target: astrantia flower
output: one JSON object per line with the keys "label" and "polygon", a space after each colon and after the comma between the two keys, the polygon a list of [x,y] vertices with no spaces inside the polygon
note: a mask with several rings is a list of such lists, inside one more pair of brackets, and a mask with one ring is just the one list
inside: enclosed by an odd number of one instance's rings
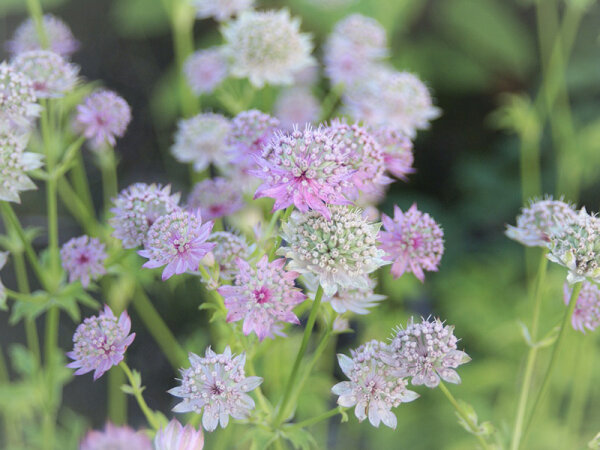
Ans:
{"label": "astrantia flower", "polygon": [[185,163],[193,163],[195,171],[201,171],[207,168],[209,164],[214,163],[219,166],[223,166],[228,163],[229,157],[226,151],[226,138],[230,130],[230,125],[229,120],[220,114],[204,113],[186,120],[179,121],[174,144],[171,149],[174,156],[178,161]]}
{"label": "astrantia flower", "polygon": [[90,238],[87,234],[79,237],[71,239],[62,246],[60,253],[63,268],[67,271],[69,278],[69,282],[80,281],[83,287],[87,287],[92,280],[95,280],[106,273],[104,266],[104,262],[107,257],[105,250],[105,245],[100,242],[97,238]]}
{"label": "astrantia flower", "polygon": [[[357,314],[364,315],[370,313],[369,308],[377,306],[380,301],[386,299],[386,296],[374,293],[375,281],[369,278],[368,283],[368,288],[340,289],[332,296],[323,296],[322,301],[330,303],[334,311],[340,314],[350,311]],[[316,284],[313,276],[307,275],[308,286],[311,290],[309,297],[314,298],[316,294]]]}
{"label": "astrantia flower", "polygon": [[127,426],[122,426],[118,427],[110,423],[107,423],[104,431],[93,430],[88,432],[80,444],[79,450],[154,450],[150,439],[144,433],[135,431],[131,428]]}
{"label": "astrantia flower", "polygon": [[114,146],[116,143],[116,137],[122,137],[124,134],[131,119],[131,110],[127,102],[115,93],[107,90],[102,90],[94,93],[87,97],[77,108],[77,115],[75,119],[75,124],[76,128],[81,129],[85,137],[91,140],[94,149],[99,149],[106,145]]}
{"label": "astrantia flower", "polygon": [[229,280],[233,278],[239,269],[235,261],[239,258],[244,260],[249,258],[254,250],[255,245],[249,246],[244,238],[236,234],[229,232],[215,232],[210,235],[208,241],[217,244],[212,251],[215,261],[219,267],[219,278]]}
{"label": "astrantia flower", "polygon": [[294,74],[314,62],[310,55],[312,48],[310,36],[299,32],[300,22],[298,18],[291,18],[288,10],[283,10],[262,12],[254,11],[245,11],[236,20],[226,23],[221,30],[226,42],[225,50],[230,59],[232,75],[239,78],[248,78],[255,87],[262,87],[265,83],[277,85],[292,83]]}
{"label": "astrantia flower", "polygon": [[360,209],[343,206],[332,206],[330,220],[314,211],[306,213],[293,212],[289,220],[282,225],[282,236],[288,245],[277,250],[279,254],[291,259],[287,268],[305,274],[313,274],[321,285],[326,296],[333,296],[339,288],[352,289],[357,288],[366,289],[370,287],[368,274],[387,263],[383,260],[384,252],[378,249],[376,239],[380,224],[370,223],[363,215]]}
{"label": "astrantia flower", "polygon": [[212,17],[218,21],[227,21],[233,16],[238,14],[243,11],[252,8],[254,0],[192,0],[192,3],[196,10],[198,18],[205,18]]}
{"label": "astrantia flower", "polygon": [[457,338],[453,335],[454,326],[445,325],[438,319],[431,320],[423,319],[421,323],[415,323],[412,318],[405,329],[399,328],[389,347],[390,353],[383,357],[387,362],[396,366],[398,370],[397,374],[401,377],[412,377],[412,385],[423,385],[433,388],[439,384],[440,378],[446,382],[458,384],[462,381],[454,369],[461,365],[468,362],[472,359],[463,351],[457,350]]}
{"label": "astrantia flower", "polygon": [[429,122],[440,115],[440,110],[433,105],[431,95],[425,84],[414,75],[406,72],[398,72],[384,68],[377,68],[362,80],[350,86],[344,95],[344,103],[348,114],[356,120],[361,120],[373,126],[388,126],[401,132],[412,138],[416,135],[417,130],[429,128]]}
{"label": "astrantia flower", "polygon": [[169,185],[163,186],[155,184],[135,183],[122,191],[113,201],[114,205],[110,212],[115,215],[109,219],[109,224],[115,229],[113,236],[121,240],[124,248],[134,248],[143,244],[149,229],[159,217],[170,213],[177,209],[180,196],[179,193],[171,194]]}
{"label": "astrantia flower", "polygon": [[232,163],[239,166],[247,170],[255,166],[255,158],[260,155],[264,147],[270,140],[279,126],[279,120],[269,115],[258,110],[253,109],[239,113],[232,121],[230,132],[227,138],[228,151],[231,157]]}
{"label": "astrantia flower", "polygon": [[413,144],[409,137],[401,132],[390,127],[379,127],[371,130],[375,139],[381,147],[384,154],[385,167],[394,176],[404,181],[407,181],[407,175],[415,172],[413,165],[414,160],[413,151]]}
{"label": "astrantia flower", "polygon": [[402,212],[398,206],[394,206],[394,219],[383,214],[382,219],[385,230],[380,233],[379,239],[381,243],[380,247],[386,252],[385,260],[393,261],[391,271],[395,279],[400,277],[407,271],[412,272],[422,283],[425,277],[424,270],[436,272],[444,251],[443,232],[439,226],[429,215],[418,210],[414,203],[406,212]]}
{"label": "astrantia flower", "polygon": [[294,87],[282,90],[277,99],[274,106],[274,114],[280,120],[281,128],[288,130],[292,130],[295,126],[302,128],[318,120],[320,111],[320,106],[319,102],[312,93],[309,88],[301,86],[299,87]]}
{"label": "astrantia flower", "polygon": [[273,210],[283,209],[293,204],[301,211],[305,212],[312,209],[330,218],[328,205],[349,203],[343,194],[353,187],[349,181],[352,173],[347,164],[346,155],[334,145],[329,131],[321,128],[315,129],[308,126],[302,131],[295,129],[290,135],[278,132],[264,150],[257,163],[260,168],[250,172],[263,180],[263,184],[256,191],[255,198],[270,197],[275,199]]}
{"label": "astrantia flower", "polygon": [[[584,333],[586,328],[593,331],[600,325],[600,288],[594,283],[584,281],[581,288],[573,314],[571,319],[573,328]],[[570,299],[572,292],[572,288],[566,282],[564,285],[564,298],[565,304],[569,304]]]}
{"label": "astrantia flower", "polygon": [[238,271],[233,285],[222,286],[217,290],[224,298],[224,302],[228,311],[227,322],[234,322],[244,319],[243,331],[246,336],[254,331],[260,340],[269,337],[273,338],[275,334],[280,334],[281,322],[300,324],[299,320],[293,312],[293,308],[305,300],[305,295],[295,286],[294,281],[299,275],[296,271],[284,271],[285,259],[279,259],[269,262],[266,254],[254,267],[242,259],[237,259]]}
{"label": "astrantia flower", "polygon": [[189,85],[191,86],[193,92],[199,95],[212,92],[228,75],[228,64],[221,48],[215,47],[197,51],[190,55],[186,61],[183,70]]}
{"label": "astrantia flower", "polygon": [[192,425],[188,424],[184,427],[176,419],[172,419],[167,426],[158,430],[154,439],[154,450],[202,450],[204,445],[204,437],[201,429],[197,431]]}
{"label": "astrantia flower", "polygon": [[28,126],[34,118],[38,116],[41,110],[40,106],[36,103],[37,99],[32,82],[23,74],[19,72],[13,67],[4,62],[0,63],[0,122],[3,126],[6,122],[7,124],[22,127]]}
{"label": "astrantia flower", "polygon": [[33,189],[36,189],[36,185],[27,175],[28,171],[40,168],[43,164],[43,155],[24,151],[28,139],[27,135],[14,132],[2,131],[0,128],[0,200],[20,203],[20,192]]}
{"label": "astrantia flower", "polygon": [[198,270],[200,262],[205,255],[216,245],[207,241],[213,226],[213,221],[202,224],[200,214],[180,210],[176,210],[172,213],[159,217],[149,229],[144,245],[145,249],[137,252],[148,260],[142,267],[149,268],[154,268],[166,266],[162,274],[163,281],[176,274],[180,274],[190,271],[194,272]]}
{"label": "astrantia flower", "polygon": [[589,215],[583,207],[574,218],[567,218],[567,221],[555,229],[551,230],[549,248],[548,259],[565,267],[569,270],[566,281],[571,284],[588,279],[598,282],[600,281],[600,219],[594,216]]}
{"label": "astrantia flower", "polygon": [[95,381],[113,366],[118,364],[123,360],[125,351],[131,344],[135,337],[135,333],[129,334],[131,326],[131,321],[126,311],[122,312],[117,320],[109,306],[105,305],[104,310],[99,315],[86,318],[77,328],[73,337],[74,347],[73,351],[66,353],[68,357],[74,360],[66,366],[72,368],[78,368],[74,375],[80,375],[94,371],[93,377]]}
{"label": "astrantia flower", "polygon": [[31,80],[34,91],[38,98],[46,98],[61,97],[66,93],[73,90],[77,84],[79,67],[70,63],[54,52],[46,50],[34,50],[26,52],[19,53],[12,62],[13,68],[26,76]]}
{"label": "astrantia flower", "polygon": [[351,351],[352,358],[342,354],[338,354],[338,361],[341,369],[350,381],[344,381],[333,386],[332,392],[339,396],[337,402],[340,406],[347,407],[355,406],[355,414],[360,422],[368,417],[370,423],[377,428],[381,422],[388,427],[395,429],[397,424],[397,418],[390,410],[404,403],[412,401],[420,396],[416,393],[406,389],[407,382],[396,374],[396,370],[383,361],[382,353],[387,348],[383,343],[373,340]]}
{"label": "astrantia flower", "polygon": [[203,413],[202,422],[204,429],[212,432],[219,424],[223,429],[228,425],[229,416],[239,420],[247,418],[251,411],[255,406],[254,400],[246,393],[253,390],[262,383],[263,379],[255,376],[246,377],[244,369],[246,357],[245,352],[237,356],[232,355],[230,348],[226,347],[223,354],[217,354],[208,347],[204,358],[193,353],[189,353],[190,368],[181,370],[182,378],[182,385],[168,391],[173,395],[183,399],[179,404],[174,407],[173,411],[183,413],[188,412]]}
{"label": "astrantia flower", "polygon": [[[74,37],[68,26],[60,19],[50,14],[45,14],[42,21],[48,44],[48,49],[66,58],[70,57],[72,53],[78,49],[79,43]],[[7,42],[7,49],[14,55],[33,50],[38,50],[42,49],[36,27],[35,23],[31,18],[27,18],[16,30],[11,41]]]}
{"label": "astrantia flower", "polygon": [[207,179],[200,182],[196,183],[187,200],[187,209],[192,210],[199,209],[203,217],[208,220],[215,219],[230,215],[243,208],[244,204],[242,198],[242,193],[239,188],[233,181],[221,177],[217,177],[213,179]]}
{"label": "astrantia flower", "polygon": [[574,209],[573,206],[560,200],[554,200],[550,197],[543,200],[537,200],[530,201],[529,206],[522,208],[521,213],[516,220],[516,226],[507,225],[507,229],[505,233],[509,238],[515,240],[524,245],[529,246],[533,246],[546,247],[550,241],[550,235],[565,224],[573,220],[577,214]]}

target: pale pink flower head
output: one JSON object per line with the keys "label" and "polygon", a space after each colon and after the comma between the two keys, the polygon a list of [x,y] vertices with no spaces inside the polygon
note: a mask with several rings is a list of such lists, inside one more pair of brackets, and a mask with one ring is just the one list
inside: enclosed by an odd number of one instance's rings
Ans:
{"label": "pale pink flower head", "polygon": [[373,426],[378,427],[381,423],[395,430],[397,423],[396,415],[390,410],[404,403],[411,402],[420,396],[416,393],[406,389],[407,382],[397,375],[395,368],[387,364],[383,359],[383,355],[387,348],[384,343],[373,340],[351,351],[351,358],[343,354],[338,354],[338,362],[344,374],[348,377],[349,381],[343,381],[333,386],[332,392],[339,397],[336,403],[343,407],[355,407],[354,412],[360,423],[368,417],[369,421]]}
{"label": "pale pink flower head", "polygon": [[274,114],[279,120],[282,129],[293,131],[294,127],[303,128],[307,125],[316,122],[319,118],[321,108],[319,102],[308,87],[304,86],[295,86],[281,91],[274,105]]}
{"label": "pale pink flower head", "polygon": [[204,436],[201,429],[197,430],[189,424],[184,427],[178,420],[172,419],[166,426],[159,429],[156,434],[154,440],[154,450],[202,450],[204,445]]}
{"label": "pale pink flower head", "polygon": [[255,166],[255,157],[260,155],[265,145],[271,140],[279,126],[279,120],[267,114],[255,109],[252,109],[238,114],[231,122],[231,128],[227,140],[228,150],[234,164],[249,168]]}
{"label": "pale pink flower head", "polygon": [[284,209],[292,205],[304,212],[314,210],[328,218],[331,216],[328,205],[350,204],[345,195],[352,187],[351,180],[352,172],[348,166],[346,155],[334,145],[330,131],[320,127],[315,129],[308,126],[302,131],[296,129],[290,134],[277,132],[271,142],[265,147],[261,156],[257,161],[259,168],[251,172],[264,181],[257,191],[254,198],[270,197],[275,199],[273,210]]}
{"label": "pale pink flower head", "polygon": [[30,79],[37,98],[54,98],[61,97],[65,94],[74,89],[78,81],[78,77],[79,67],[74,64],[70,63],[54,52],[46,50],[33,50],[18,54],[12,61],[13,67]]}
{"label": "pale pink flower head", "polygon": [[92,238],[86,235],[71,239],[62,246],[60,253],[62,264],[69,277],[69,282],[73,282],[79,280],[84,288],[88,287],[91,281],[97,279],[106,273],[104,263],[107,257],[105,250],[105,245],[96,238]]}
{"label": "pale pink flower head", "polygon": [[577,214],[573,205],[565,202],[549,197],[543,200],[531,200],[528,206],[522,208],[521,213],[516,219],[516,226],[507,225],[505,234],[510,238],[524,245],[529,246],[547,247],[552,233],[560,229],[566,223],[574,220]]}
{"label": "pale pink flower head", "polygon": [[113,199],[114,207],[110,210],[113,215],[109,220],[109,224],[113,227],[114,231],[112,235],[121,241],[124,248],[134,248],[143,244],[149,229],[157,219],[178,209],[180,193],[172,194],[170,185],[164,186],[157,184],[134,183],[119,193],[117,197]]}
{"label": "pale pink flower head", "polygon": [[6,123],[9,129],[14,128],[25,129],[29,127],[34,119],[39,115],[41,108],[37,103],[37,97],[31,80],[12,66],[4,62],[0,62],[0,123],[4,127]]}
{"label": "pale pink flower head", "polygon": [[43,155],[38,153],[28,152],[25,151],[28,140],[28,135],[19,133],[14,131],[4,131],[0,126],[0,200],[18,203],[20,203],[20,193],[24,191],[35,189],[37,188],[35,184],[26,173],[32,170],[40,168],[43,164]]}
{"label": "pale pink flower head", "polygon": [[221,48],[217,47],[199,50],[188,57],[184,65],[183,70],[188,83],[195,94],[199,95],[213,92],[228,75],[228,64]]}
{"label": "pale pink flower head", "polygon": [[[69,58],[79,47],[79,43],[74,37],[68,26],[60,19],[50,14],[44,14],[42,22],[48,43],[48,49],[60,55],[65,58]],[[14,55],[33,50],[41,50],[42,48],[36,28],[35,23],[31,18],[28,18],[17,28],[11,41],[7,42],[6,46],[10,53]]]}
{"label": "pale pink flower head", "polygon": [[236,262],[238,258],[245,260],[249,259],[256,245],[249,245],[244,237],[238,235],[230,232],[215,232],[210,235],[208,241],[217,244],[212,251],[216,264],[219,266],[219,278],[229,280],[233,279],[238,271],[238,267]]}
{"label": "pale pink flower head", "polygon": [[386,169],[394,176],[404,181],[408,180],[407,176],[415,172],[413,165],[414,161],[413,148],[413,144],[410,138],[402,132],[385,126],[372,129],[373,136],[381,147],[384,154],[384,160]]}
{"label": "pale pink flower head", "polygon": [[[371,308],[377,306],[379,302],[387,298],[385,295],[375,294],[374,289],[376,284],[375,280],[368,278],[368,287],[364,288],[339,289],[334,295],[324,295],[321,301],[330,303],[334,311],[339,314],[343,314],[347,312],[351,312],[361,315],[365,315],[369,313]],[[305,277],[307,285],[310,289],[309,298],[315,298],[317,285],[315,278],[309,274]]]}
{"label": "pale pink flower head", "polygon": [[446,325],[438,319],[422,319],[421,323],[416,323],[411,319],[406,328],[399,327],[389,346],[389,353],[383,356],[386,362],[395,366],[399,377],[412,377],[412,385],[424,385],[430,388],[435,388],[439,383],[441,379],[447,382],[458,384],[462,381],[454,369],[463,364],[468,363],[471,359],[465,352],[457,349],[458,340],[453,334],[454,326]]}
{"label": "pale pink flower head", "polygon": [[93,149],[98,150],[108,145],[111,146],[116,146],[116,138],[123,136],[131,120],[131,109],[127,102],[121,97],[112,91],[106,90],[100,90],[88,96],[77,108],[77,114],[75,118],[75,128],[82,131],[83,135],[90,140]]}
{"label": "pale pink flower head", "polygon": [[242,193],[238,186],[231,180],[220,177],[204,180],[195,184],[187,200],[187,206],[188,210],[200,210],[203,217],[207,220],[215,219],[230,215],[238,211],[244,207],[244,203],[242,197]]}
{"label": "pale pink flower head", "polygon": [[74,347],[73,351],[67,353],[68,357],[74,360],[66,366],[72,368],[78,368],[74,375],[80,375],[94,371],[93,377],[95,381],[113,366],[117,365],[123,360],[125,351],[131,344],[135,337],[135,333],[129,334],[131,326],[131,321],[126,311],[123,311],[118,319],[107,304],[99,315],[86,318],[77,328],[73,337]]}
{"label": "pale pink flower head", "polygon": [[201,19],[212,17],[219,22],[230,20],[234,16],[248,9],[251,9],[254,3],[254,0],[192,0],[192,4],[196,10],[197,17]]}
{"label": "pale pink flower head", "polygon": [[[572,317],[572,325],[574,329],[585,333],[586,328],[593,331],[600,325],[600,289],[597,284],[585,280],[582,285]],[[572,289],[567,282],[564,285],[564,302],[568,305],[572,293]]]}
{"label": "pale pink flower head", "polygon": [[238,271],[233,285],[222,286],[217,290],[224,298],[225,305],[228,311],[227,322],[235,322],[243,319],[243,333],[248,336],[253,331],[261,341],[266,337],[274,338],[274,334],[281,334],[282,323],[300,324],[299,320],[293,312],[293,308],[304,301],[306,297],[295,285],[295,279],[300,275],[296,272],[284,270],[285,259],[279,259],[269,262],[266,254],[254,267],[242,259],[237,259]]}
{"label": "pale pink flower head", "polygon": [[394,219],[382,214],[382,220],[385,231],[381,231],[379,236],[380,246],[386,253],[385,259],[393,262],[391,271],[395,279],[400,277],[407,271],[411,272],[423,283],[425,276],[424,271],[437,271],[444,251],[443,232],[440,227],[429,214],[419,211],[414,203],[406,212],[402,212],[398,205],[394,206]]}
{"label": "pale pink flower head", "polygon": [[144,249],[137,253],[149,260],[142,266],[148,268],[155,268],[166,266],[162,274],[163,281],[176,274],[181,274],[187,272],[197,272],[200,263],[204,256],[214,248],[215,244],[207,241],[213,226],[213,222],[202,223],[200,213],[176,210],[168,214],[162,216],[156,220],[149,230],[144,245]]}
{"label": "pale pink flower head", "polygon": [[255,405],[254,400],[246,393],[253,390],[261,384],[264,379],[254,376],[246,377],[244,367],[246,359],[245,353],[236,356],[232,354],[231,349],[227,346],[223,354],[217,354],[209,347],[206,351],[205,356],[201,357],[193,353],[189,353],[190,368],[181,370],[182,377],[180,386],[167,391],[175,396],[184,399],[172,409],[178,413],[194,412],[202,415],[202,424],[205,430],[214,431],[219,424],[223,429],[229,424],[229,415],[238,421],[247,418]]}

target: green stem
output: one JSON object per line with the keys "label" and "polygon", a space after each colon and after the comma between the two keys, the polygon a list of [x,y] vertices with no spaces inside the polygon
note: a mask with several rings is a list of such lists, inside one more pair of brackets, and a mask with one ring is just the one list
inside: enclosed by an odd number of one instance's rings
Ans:
{"label": "green stem", "polygon": [[74,159],[75,163],[71,171],[71,180],[74,186],[76,194],[81,200],[91,215],[94,216],[94,207],[89,185],[88,178],[86,172],[83,156],[81,152],[78,152]]}
{"label": "green stem", "polygon": [[117,178],[115,153],[113,147],[108,147],[110,148],[103,149],[99,155],[99,164],[101,171],[102,182],[103,200],[104,212],[107,214],[113,199],[117,194],[118,190],[118,183]]}
{"label": "green stem", "polygon": [[[269,253],[269,261],[273,260],[274,257],[277,250],[280,246],[281,244],[282,238],[280,234],[278,234],[274,243],[274,244]],[[289,218],[294,209],[294,205],[290,205],[285,211],[281,220],[281,223],[286,222]]]}
{"label": "green stem", "polygon": [[457,413],[470,428],[472,432],[475,436],[484,449],[489,449],[491,448],[486,441],[481,435],[476,434],[477,430],[477,424],[473,423],[473,422],[469,416],[463,409],[445,385],[443,381],[440,380],[439,387],[455,409]]}
{"label": "green stem", "polygon": [[132,372],[126,363],[123,360],[119,365],[127,377],[131,386],[133,390],[133,394],[137,401],[148,422],[156,432],[160,428],[160,424],[157,419],[154,413],[148,406],[143,397],[140,389],[138,388]]}
{"label": "green stem", "polygon": [[326,121],[330,118],[333,113],[338,102],[344,90],[344,83],[339,83],[332,87],[326,97],[323,99],[321,108],[320,119],[322,121]]}
{"label": "green stem", "polygon": [[195,17],[191,6],[188,2],[180,0],[171,1],[170,7],[171,25],[174,47],[175,59],[179,81],[178,83],[179,87],[180,105],[184,117],[191,117],[198,111],[199,107],[197,97],[192,93],[183,73],[183,66],[188,56],[192,53],[194,48],[193,33],[193,28]]}
{"label": "green stem", "polygon": [[339,406],[319,415],[314,417],[297,423],[290,426],[286,428],[287,430],[294,429],[299,429],[308,427],[334,416],[340,414],[348,408]]}
{"label": "green stem", "polygon": [[39,38],[41,47],[44,48],[48,48],[48,43],[49,45],[47,34],[43,24],[43,11],[40,2],[37,0],[27,0],[27,7],[30,15],[34,22],[37,34]]}
{"label": "green stem", "polygon": [[64,206],[80,225],[88,235],[96,237],[102,235],[102,228],[94,215],[93,210],[89,210],[82,200],[73,189],[66,178],[58,179],[58,193]]}
{"label": "green stem", "polygon": [[279,409],[274,422],[275,428],[279,427],[285,418],[285,413],[287,409],[287,404],[289,400],[297,378],[299,374],[299,368],[307,348],[318,313],[323,294],[323,288],[319,284],[306,326],[299,350],[296,357],[293,367],[287,382],[283,397],[279,405]]}
{"label": "green stem", "polygon": [[124,425],[127,421],[127,399],[120,387],[124,384],[125,379],[124,372],[112,370],[108,372],[108,415],[112,423],[119,425]]}
{"label": "green stem", "polygon": [[573,290],[570,298],[568,307],[565,311],[557,339],[556,339],[550,359],[550,361],[544,376],[541,387],[536,397],[531,410],[528,421],[523,433],[523,439],[525,439],[534,419],[539,405],[548,387],[557,359],[564,335],[569,326],[569,322],[576,305],[578,296],[582,286],[580,281],[573,286]]}
{"label": "green stem", "polygon": [[45,336],[44,345],[45,343],[45,361],[47,365],[52,364],[57,351],[58,330],[59,320],[59,310],[57,306],[51,306],[46,315]]}

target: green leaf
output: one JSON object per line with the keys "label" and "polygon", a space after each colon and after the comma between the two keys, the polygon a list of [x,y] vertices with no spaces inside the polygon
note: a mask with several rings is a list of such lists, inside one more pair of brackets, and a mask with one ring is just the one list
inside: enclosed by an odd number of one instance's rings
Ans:
{"label": "green leaf", "polygon": [[305,429],[299,428],[293,428],[284,432],[285,437],[292,443],[294,449],[298,450],[309,450],[312,448],[319,448],[313,436],[310,432]]}
{"label": "green leaf", "polygon": [[26,347],[20,344],[14,344],[10,346],[10,353],[11,365],[16,372],[23,377],[27,377],[33,375],[37,369],[38,365],[34,356]]}
{"label": "green leaf", "polygon": [[121,391],[129,395],[134,395],[135,392],[133,388],[128,384],[125,384],[121,386]]}

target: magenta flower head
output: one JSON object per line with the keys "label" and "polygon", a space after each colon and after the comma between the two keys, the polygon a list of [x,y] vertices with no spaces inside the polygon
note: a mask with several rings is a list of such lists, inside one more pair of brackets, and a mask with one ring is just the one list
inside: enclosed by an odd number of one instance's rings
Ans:
{"label": "magenta flower head", "polygon": [[[593,331],[600,325],[600,288],[594,283],[585,280],[582,285],[572,317],[572,325],[574,329],[585,333],[586,328]],[[572,289],[567,282],[564,285],[564,301],[568,306],[572,292]]]}
{"label": "magenta flower head", "polygon": [[228,64],[221,48],[217,47],[197,51],[190,55],[186,61],[183,70],[188,83],[195,94],[200,95],[206,93],[211,93],[228,76]]}
{"label": "magenta flower head", "polygon": [[550,237],[554,232],[558,230],[566,223],[574,220],[577,214],[574,209],[574,206],[561,200],[554,200],[551,196],[543,200],[531,200],[527,207],[522,208],[521,213],[516,219],[516,226],[507,225],[505,234],[510,238],[526,246],[531,246],[546,247],[550,241]]}
{"label": "magenta flower head", "polygon": [[[60,19],[50,14],[43,15],[42,22],[48,43],[48,49],[65,58],[69,58],[79,47],[79,43],[74,37],[68,26]],[[16,30],[11,41],[7,43],[6,47],[11,54],[16,55],[33,50],[41,50],[42,48],[36,28],[35,23],[31,18],[27,18]]]}
{"label": "magenta flower head", "polygon": [[154,439],[154,450],[202,450],[204,445],[204,437],[201,429],[197,430],[191,425],[182,426],[180,422],[173,418],[167,426],[158,430]]}
{"label": "magenta flower head", "polygon": [[134,248],[143,244],[149,229],[157,219],[178,209],[179,193],[171,194],[170,185],[164,186],[155,184],[135,183],[122,191],[113,201],[114,207],[110,210],[114,216],[109,219],[109,223],[114,229],[113,236],[121,240],[124,248]]}
{"label": "magenta flower head", "polygon": [[261,384],[264,379],[254,376],[246,377],[244,369],[246,358],[245,352],[236,356],[232,354],[230,348],[226,347],[224,353],[218,355],[208,347],[204,358],[193,353],[189,353],[190,368],[181,370],[182,377],[180,386],[167,391],[175,396],[184,399],[172,409],[178,413],[194,412],[198,414],[202,413],[202,426],[208,431],[214,431],[220,423],[221,428],[228,426],[229,416],[239,420],[247,418],[255,405],[254,400],[246,393],[253,390]]}
{"label": "magenta flower head", "polygon": [[154,450],[150,440],[145,434],[138,432],[127,426],[116,426],[110,423],[107,423],[104,431],[93,430],[88,432],[80,444],[79,450]]}
{"label": "magenta flower head", "polygon": [[355,414],[360,423],[368,417],[369,421],[373,426],[378,427],[381,423],[395,430],[397,423],[397,418],[391,410],[403,403],[411,402],[420,396],[416,393],[406,389],[407,382],[396,374],[395,368],[385,363],[383,359],[383,354],[387,348],[383,343],[373,340],[351,351],[351,358],[343,354],[338,354],[338,360],[340,367],[349,380],[338,383],[332,388],[332,392],[339,396],[337,402],[340,406],[347,407],[355,406]]}
{"label": "magenta flower head", "polygon": [[401,377],[412,377],[412,385],[424,385],[430,388],[434,388],[440,383],[440,378],[446,382],[458,384],[462,381],[454,369],[463,364],[468,363],[471,359],[465,352],[457,349],[457,338],[453,335],[454,326],[445,325],[438,319],[431,320],[423,319],[421,323],[416,323],[411,319],[406,328],[398,328],[395,336],[389,346],[389,354],[384,355],[384,360],[398,368],[397,375]]}
{"label": "magenta flower head", "polygon": [[318,120],[321,108],[319,102],[308,87],[304,86],[296,86],[282,90],[277,99],[274,106],[274,114],[279,119],[282,129],[290,131],[295,127],[302,128],[313,123]]}
{"label": "magenta flower head", "polygon": [[66,93],[73,90],[77,84],[78,78],[79,67],[67,61],[57,54],[51,51],[45,50],[33,50],[18,54],[12,61],[13,67],[31,80],[33,88],[38,98],[52,98],[61,97]]}
{"label": "magenta flower head", "polygon": [[214,248],[215,244],[207,241],[213,226],[213,221],[202,224],[200,213],[176,210],[172,213],[159,217],[150,228],[143,249],[137,253],[149,260],[142,267],[149,268],[155,268],[166,266],[162,274],[163,281],[176,274],[181,274],[188,271],[196,272],[203,257]]}
{"label": "magenta flower head", "polygon": [[413,148],[413,144],[408,136],[399,131],[389,127],[379,127],[371,130],[375,139],[381,147],[384,154],[384,160],[386,169],[393,175],[399,179],[407,181],[407,175],[415,172],[413,165],[414,161]]}
{"label": "magenta flower head", "polygon": [[249,259],[255,248],[254,244],[249,246],[245,239],[241,236],[230,232],[215,232],[210,235],[208,241],[217,244],[212,251],[215,261],[219,267],[219,278],[229,280],[233,279],[238,271],[238,267],[236,262],[239,257],[243,260]]}
{"label": "magenta flower head", "polygon": [[351,178],[352,172],[347,165],[346,155],[335,146],[330,131],[320,127],[316,129],[306,126],[303,132],[296,128],[291,134],[277,132],[272,140],[264,149],[261,157],[257,159],[258,169],[250,172],[263,180],[263,184],[256,190],[255,198],[270,197],[275,199],[273,210],[283,209],[293,205],[301,211],[306,213],[310,208],[329,218],[331,217],[328,205],[335,204],[350,204],[344,195],[352,189]]}
{"label": "magenta flower head", "polygon": [[246,336],[254,332],[261,341],[266,337],[274,338],[274,334],[281,334],[282,322],[300,324],[299,320],[293,312],[293,308],[305,300],[305,296],[294,284],[295,279],[300,275],[296,272],[283,270],[285,259],[279,259],[269,262],[266,254],[254,267],[242,259],[237,260],[238,271],[233,285],[222,286],[217,290],[224,298],[225,307],[228,309],[227,322],[234,322],[244,319],[243,331]]}
{"label": "magenta flower head", "polygon": [[88,96],[77,108],[77,114],[75,120],[75,125],[76,129],[81,130],[84,136],[91,141],[92,146],[96,151],[107,145],[116,146],[116,137],[121,137],[124,135],[128,125],[131,120],[131,110],[128,104],[124,99],[113,92],[108,90],[100,90]]}
{"label": "magenta flower head", "polygon": [[37,97],[31,80],[23,74],[19,72],[11,65],[1,61],[0,66],[0,124],[4,125],[8,123],[8,128],[18,128],[23,129],[28,127],[35,118],[39,115],[41,108],[37,103]]}
{"label": "magenta flower head", "polygon": [[20,192],[29,190],[36,189],[36,184],[28,177],[27,172],[39,168],[43,165],[43,155],[36,153],[25,151],[28,139],[28,135],[12,131],[3,131],[0,127],[0,200],[20,203]]}
{"label": "magenta flower head", "polygon": [[187,200],[187,206],[188,210],[200,210],[203,217],[207,220],[215,219],[230,215],[238,211],[244,207],[244,203],[242,197],[242,193],[236,183],[221,177],[204,180],[195,184]]}
{"label": "magenta flower head", "polygon": [[77,328],[73,337],[74,347],[73,351],[67,353],[68,357],[74,360],[66,366],[72,368],[78,368],[74,375],[80,375],[94,371],[93,379],[96,380],[112,367],[119,364],[124,358],[124,354],[135,338],[135,333],[129,334],[131,326],[131,321],[126,311],[122,312],[117,320],[109,306],[105,305],[104,309],[99,315],[86,318]]}
{"label": "magenta flower head", "polygon": [[105,250],[105,245],[96,238],[90,238],[87,234],[79,237],[71,239],[62,246],[60,253],[63,268],[68,274],[70,283],[79,280],[84,288],[87,288],[92,280],[95,280],[106,273],[104,266],[104,262],[107,257]]}
{"label": "magenta flower head", "polygon": [[381,231],[379,236],[380,246],[386,253],[385,259],[393,262],[391,271],[395,279],[401,276],[407,271],[412,272],[422,283],[425,277],[424,270],[436,272],[444,251],[443,232],[439,226],[429,215],[418,210],[415,203],[406,212],[402,212],[398,206],[394,206],[394,219],[382,214],[382,221],[386,231]]}

